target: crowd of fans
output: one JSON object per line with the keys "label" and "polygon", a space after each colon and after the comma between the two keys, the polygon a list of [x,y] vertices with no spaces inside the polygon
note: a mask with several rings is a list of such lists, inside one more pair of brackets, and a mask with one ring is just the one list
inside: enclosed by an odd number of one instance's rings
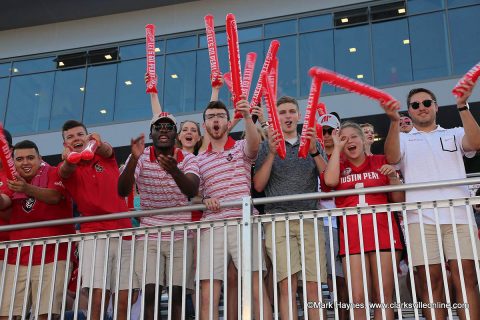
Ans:
{"label": "crowd of fans", "polygon": [[[317,128],[308,129],[309,155],[304,159],[297,156],[301,140],[296,128],[301,117],[297,100],[284,96],[277,100],[278,115],[286,149],[285,160],[276,155],[280,134],[265,120],[261,105],[252,109],[244,96],[234,107],[242,115],[245,128],[244,139],[234,140],[229,133],[238,120],[231,121],[229,110],[218,98],[220,86],[213,88],[211,101],[203,112],[203,138],[199,124],[193,121],[178,123],[174,115],[163,111],[156,94],[151,94],[153,116],[149,128],[152,146],[146,146],[146,138],[143,134],[131,139],[131,153],[120,173],[112,147],[96,133],[89,134],[84,124],[75,120],[66,121],[61,131],[64,143],[63,162],[55,168],[42,161],[41,154],[34,142],[26,140],[16,143],[11,149],[18,175],[14,181],[6,179],[5,168],[0,171],[0,207],[2,224],[28,223],[72,217],[72,201],[83,217],[129,211],[125,199],[133,192],[138,194],[142,210],[181,206],[202,202],[207,208],[202,212],[179,212],[174,215],[159,215],[140,218],[140,227],[154,227],[194,221],[209,221],[243,216],[241,208],[223,208],[220,203],[255,194],[271,196],[356,189],[410,183],[466,178],[462,156],[472,157],[480,148],[480,128],[469,110],[467,100],[475,86],[471,81],[459,88],[463,94],[456,102],[463,127],[444,129],[436,123],[438,104],[434,93],[424,88],[412,89],[407,98],[408,114],[399,115],[399,101],[385,101],[381,105],[391,122],[383,155],[371,153],[375,133],[372,124],[340,123],[339,115],[332,113],[322,127],[323,145],[317,140]],[[319,221],[319,228],[314,228],[314,221],[291,220],[287,229],[284,222],[264,225],[264,243],[266,255],[260,260],[257,225],[253,225],[252,278],[253,311],[256,318],[272,319],[272,287],[277,286],[281,319],[296,318],[298,313],[296,300],[299,284],[306,282],[306,301],[319,301],[319,282],[328,284],[331,292],[335,280],[338,302],[349,302],[347,284],[349,277],[353,303],[394,302],[394,269],[399,264],[406,245],[397,214],[380,212],[330,221],[335,235],[331,244],[329,234],[329,220]],[[213,315],[218,315],[224,272],[224,255],[228,256],[228,318],[237,318],[237,280],[240,255],[236,227],[227,227],[227,241],[223,242],[224,228],[201,231],[199,248],[191,231],[185,246],[182,232],[171,234],[148,233],[148,241],[138,236],[132,245],[131,238],[86,240],[82,244],[81,286],[89,290],[92,300],[89,312],[93,319],[102,319],[102,303],[109,304],[111,297],[118,300],[117,319],[127,319],[130,284],[128,275],[134,273],[133,288],[140,288],[141,279],[145,279],[144,304],[145,319],[154,319],[156,291],[172,285],[172,319],[181,319],[183,283],[189,291],[200,295],[200,319],[207,319],[213,304]],[[410,210],[402,226],[408,230],[411,255],[404,259],[415,266],[418,298],[424,302],[440,302],[445,300],[440,256],[444,256],[450,271],[454,302],[469,302],[469,309],[457,309],[462,319],[468,311],[471,319],[480,319],[480,306],[469,221],[465,207],[454,207],[454,222],[448,208]],[[24,296],[27,291],[31,296],[31,307],[41,319],[61,312],[68,246],[51,244],[44,247],[11,249],[0,257],[7,260],[4,280],[0,317],[8,317],[12,300],[14,317],[25,313]],[[336,197],[332,199],[271,203],[253,211],[268,214],[384,204],[391,202],[410,202],[469,197],[468,188],[460,186],[421,190]],[[55,236],[75,233],[72,224],[53,227],[23,229],[1,234],[3,241]],[[132,228],[130,218],[82,223],[79,232],[84,233]],[[93,159],[72,163],[67,160],[70,152],[83,152],[90,140],[96,140],[98,146]],[[423,310],[426,318],[445,319],[446,309]],[[55,275],[53,301],[49,300],[49,285],[38,286],[39,280],[50,283]],[[462,267],[460,271],[453,236],[458,235]],[[305,310],[311,319],[319,319],[318,309]],[[366,318],[364,310],[354,309],[355,320]],[[194,288],[195,268],[199,268],[200,288]],[[268,276],[259,280],[259,268],[269,269]],[[272,284],[272,260],[276,267],[276,284]],[[461,289],[461,271],[465,280],[465,301]],[[340,319],[348,319],[347,309],[339,311]],[[387,309],[387,319],[394,319],[394,309]],[[133,269],[130,264],[133,246],[135,250]],[[428,294],[427,281],[432,285],[432,298]],[[381,309],[375,309],[375,318],[381,318]],[[443,255],[439,252],[438,238],[442,241]],[[195,261],[197,249],[201,252],[200,261]],[[307,279],[299,279],[303,268]],[[333,245],[335,258],[329,257]],[[423,252],[422,243],[426,244],[427,252]],[[173,238],[173,253],[169,243]],[[318,270],[316,256],[321,263]],[[214,238],[212,251],[209,243]],[[331,278],[335,268],[336,279]],[[258,117],[256,124],[251,115]]]}

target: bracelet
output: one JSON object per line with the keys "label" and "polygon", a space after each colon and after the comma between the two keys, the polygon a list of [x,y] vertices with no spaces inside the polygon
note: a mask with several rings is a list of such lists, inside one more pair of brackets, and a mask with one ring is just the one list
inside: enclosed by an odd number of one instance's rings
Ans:
{"label": "bracelet", "polygon": [[269,122],[265,121],[260,123],[262,128],[264,128],[268,127],[268,123]]}
{"label": "bracelet", "polygon": [[320,155],[320,151],[317,149],[316,153],[312,153],[314,154],[310,153],[311,154],[309,155],[313,158]]}
{"label": "bracelet", "polygon": [[457,108],[459,112],[460,112],[464,111],[469,110],[469,105],[467,102],[463,107],[459,108]]}

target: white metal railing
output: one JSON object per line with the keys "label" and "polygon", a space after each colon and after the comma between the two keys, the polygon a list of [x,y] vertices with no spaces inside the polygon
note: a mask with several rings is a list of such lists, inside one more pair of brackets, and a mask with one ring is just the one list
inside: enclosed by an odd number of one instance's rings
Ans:
{"label": "white metal railing", "polygon": [[[360,274],[365,284],[367,263],[364,250],[361,250],[361,270],[351,270],[348,243],[347,216],[359,216],[358,230],[362,233],[361,217],[366,214],[373,214],[375,228],[377,215],[387,211],[390,244],[393,249],[392,223],[390,213],[399,212],[405,224],[408,223],[407,210],[418,210],[433,209],[437,215],[439,208],[449,208],[451,215],[455,207],[465,207],[469,214],[470,238],[473,248],[476,279],[465,279],[459,262],[462,301],[467,301],[466,286],[480,278],[477,245],[478,236],[473,218],[471,206],[480,203],[480,197],[410,203],[391,204],[256,216],[251,215],[252,205],[278,202],[328,198],[338,196],[430,188],[459,185],[480,184],[480,177],[460,180],[372,188],[255,199],[247,198],[222,204],[222,207],[243,206],[243,218],[104,232],[62,236],[0,243],[0,249],[4,249],[7,258],[14,249],[41,247],[42,263],[38,266],[40,277],[37,284],[30,280],[35,267],[32,262],[33,249],[25,266],[20,265],[20,249],[14,263],[8,266],[7,259],[0,263],[0,310],[7,310],[6,316],[12,318],[15,314],[14,306],[17,284],[25,283],[25,289],[20,299],[20,316],[37,318],[42,314],[38,306],[45,302],[49,310],[44,314],[49,320],[52,316],[55,302],[54,296],[61,292],[61,303],[60,318],[64,319],[67,311],[72,311],[74,319],[79,319],[81,287],[92,287],[92,283],[82,283],[81,275],[83,266],[94,266],[99,253],[95,245],[105,241],[104,255],[108,256],[110,243],[118,242],[117,255],[121,255],[123,249],[128,245],[131,252],[128,262],[117,260],[112,292],[118,292],[120,279],[128,279],[128,299],[125,317],[130,319],[134,292],[139,291],[145,293],[147,268],[155,269],[154,319],[159,318],[162,297],[167,300],[167,319],[175,318],[171,310],[175,304],[180,306],[180,318],[187,319],[187,272],[195,272],[195,314],[199,315],[203,305],[201,295],[208,303],[208,319],[217,317],[213,301],[217,299],[214,295],[213,244],[220,241],[228,248],[231,230],[236,233],[238,258],[238,274],[235,291],[229,289],[233,282],[228,279],[230,257],[224,253],[221,257],[223,303],[221,315],[225,318],[229,315],[241,319],[251,319],[253,313],[257,313],[259,319],[264,319],[273,313],[273,318],[279,319],[283,301],[277,285],[272,286],[273,296],[267,297],[264,281],[265,270],[260,267],[256,278],[252,268],[253,260],[262,261],[266,258],[263,231],[267,225],[272,231],[272,237],[277,240],[275,224],[284,224],[287,252],[291,250],[290,235],[290,224],[298,223],[299,228],[300,292],[303,299],[297,313],[292,301],[296,301],[297,292],[292,292],[292,262],[289,254],[285,254],[287,260],[288,308],[288,318],[296,318],[296,314],[303,314],[304,319],[328,317],[339,319],[341,308],[333,303],[338,302],[336,282],[333,281],[333,298],[323,295],[322,284],[326,258],[321,256],[324,235],[329,239],[330,263],[332,267],[332,278],[336,280],[335,255],[333,244],[336,231],[331,222],[338,217],[344,221],[346,273],[349,302],[353,302],[352,289],[352,277]],[[54,220],[29,224],[0,226],[0,232],[21,229],[131,217],[137,217],[203,209],[203,204],[185,207],[121,213],[104,216]],[[417,306],[416,277],[413,266],[409,264],[408,268],[413,306],[403,304],[407,299],[400,293],[400,282],[394,250],[391,249],[394,300],[391,302],[399,319],[421,318],[422,309]],[[160,283],[159,266],[161,245],[166,243],[171,256],[174,250],[174,232],[180,232],[183,249],[183,264],[175,267],[171,258],[168,262],[170,272],[165,277],[165,283]],[[210,236],[208,249],[209,259],[208,294],[198,292],[201,285],[199,261],[206,252],[202,251],[201,241],[207,230],[213,236],[213,230],[221,230],[221,240]],[[78,248],[79,269],[73,306],[67,307],[67,286],[70,279],[70,267],[75,246]],[[460,300],[458,296],[454,301],[448,290],[448,275],[441,241],[439,241],[441,270],[445,291],[445,303],[453,303]],[[197,267],[194,271],[188,271],[185,254],[189,237],[192,233]],[[181,273],[181,301],[173,301],[173,286],[168,286],[176,272]],[[46,251],[49,244],[54,246],[54,258],[51,275],[44,272]],[[370,317],[370,306],[367,300],[360,313],[352,308],[348,309],[351,319]],[[310,244],[305,242],[306,225],[311,229],[313,224],[313,252],[316,257],[305,256]],[[104,272],[102,280],[101,314],[105,314],[108,307],[105,299],[109,294],[106,289],[107,276]],[[155,265],[147,265],[147,243],[155,243],[157,250]],[[272,241],[272,250],[273,283],[277,283],[277,258],[276,241]],[[391,297],[385,297],[382,272],[379,267],[378,274],[381,303],[388,302]],[[314,261],[314,280],[309,282],[305,266],[307,258]],[[67,255],[63,266],[59,260],[60,244],[66,244]],[[140,311],[135,317],[143,318],[145,313],[145,294],[139,299]],[[407,255],[411,256],[412,244],[406,227],[405,235]],[[119,300],[114,298],[113,313],[117,318],[121,318]],[[309,301],[311,283],[316,283],[316,301]],[[431,281],[427,281],[428,300],[422,303],[433,302]],[[460,254],[460,245],[454,224],[455,253]],[[87,297],[87,309],[91,310],[94,298],[91,289]],[[377,265],[381,265],[378,244],[378,232],[375,236]],[[85,253],[84,246],[87,241],[93,241],[93,250]],[[324,234],[322,221],[325,216],[329,222],[328,232]],[[385,319],[389,317],[389,310],[382,307],[380,317]],[[426,253],[425,231],[421,231],[422,240],[420,244]],[[447,308],[448,318],[452,319],[457,315],[455,310]],[[230,310],[229,305],[233,305],[231,296],[236,297],[236,310]],[[127,274],[120,274],[122,264],[128,264]],[[13,285],[12,290],[4,290],[8,279]],[[30,297],[29,292],[33,286],[37,288],[37,294]],[[368,298],[372,294],[365,285],[364,296]],[[27,272],[24,279],[18,278],[22,269]],[[138,252],[137,245],[143,241],[143,252]],[[141,272],[134,270],[137,263],[141,263]],[[105,270],[110,262],[105,259],[102,263]],[[167,289],[163,293],[159,289],[160,284]],[[435,228],[440,229],[437,216]],[[427,279],[431,278],[426,264]],[[464,318],[472,319],[467,311]],[[43,281],[42,276],[49,279],[50,283]],[[320,307],[335,306],[332,310]],[[360,236],[360,249],[364,238]],[[60,285],[54,285],[60,277]],[[253,243],[258,243],[257,249],[253,247]],[[258,286],[258,295],[253,291]],[[252,285],[252,279],[259,283]],[[40,293],[46,285],[47,290]]]}

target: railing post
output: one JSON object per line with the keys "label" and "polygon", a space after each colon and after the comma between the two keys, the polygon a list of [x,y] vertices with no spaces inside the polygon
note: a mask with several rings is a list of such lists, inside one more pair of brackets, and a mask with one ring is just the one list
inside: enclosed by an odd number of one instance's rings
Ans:
{"label": "railing post", "polygon": [[[242,320],[248,320],[252,319],[252,239],[251,216],[252,210],[251,197],[244,197],[242,200],[242,267],[242,307]],[[262,267],[261,261],[259,261],[259,267]]]}

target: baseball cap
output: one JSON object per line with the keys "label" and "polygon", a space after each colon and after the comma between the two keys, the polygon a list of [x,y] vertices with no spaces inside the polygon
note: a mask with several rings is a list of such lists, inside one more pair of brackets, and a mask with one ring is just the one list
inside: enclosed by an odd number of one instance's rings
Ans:
{"label": "baseball cap", "polygon": [[153,116],[153,117],[150,124],[152,125],[158,121],[162,119],[168,119],[173,122],[176,127],[177,123],[177,122],[174,116],[171,114],[167,112],[161,112],[160,114]]}
{"label": "baseball cap", "polygon": [[319,122],[321,126],[328,126],[332,128],[336,129],[340,127],[340,122],[336,116],[332,114],[325,114],[320,117]]}

